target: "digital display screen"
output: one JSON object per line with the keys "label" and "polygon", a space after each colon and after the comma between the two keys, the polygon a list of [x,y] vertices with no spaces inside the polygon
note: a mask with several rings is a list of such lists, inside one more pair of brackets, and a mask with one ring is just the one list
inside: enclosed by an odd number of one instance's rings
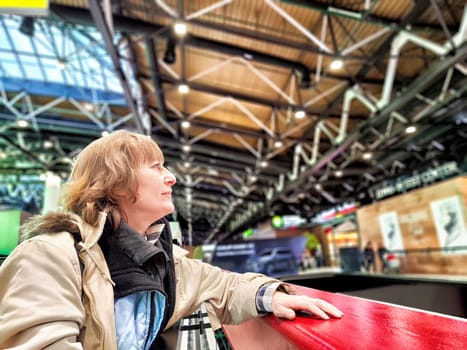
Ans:
{"label": "digital display screen", "polygon": [[21,214],[21,210],[0,210],[0,254],[7,255],[18,245],[19,231]]}

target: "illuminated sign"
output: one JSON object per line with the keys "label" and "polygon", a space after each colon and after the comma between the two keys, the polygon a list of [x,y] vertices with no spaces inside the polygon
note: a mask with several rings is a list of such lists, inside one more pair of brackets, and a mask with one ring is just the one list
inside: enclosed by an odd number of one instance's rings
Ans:
{"label": "illuminated sign", "polygon": [[49,4],[49,0],[26,0],[18,1],[4,0],[0,0],[0,14],[9,14],[25,16],[44,16],[48,15]]}
{"label": "illuminated sign", "polygon": [[282,229],[294,227],[298,227],[303,224],[306,223],[306,219],[301,217],[297,215],[287,215],[279,216],[281,215],[276,215],[272,217],[271,223],[274,228],[280,228]]}
{"label": "illuminated sign", "polygon": [[457,174],[460,172],[456,162],[449,162],[435,168],[429,169],[418,174],[408,177],[395,180],[394,184],[384,186],[370,190],[373,194],[374,198],[378,200],[398,193],[403,193],[415,188],[421,187]]}
{"label": "illuminated sign", "polygon": [[243,232],[243,238],[247,238],[253,235],[254,231],[252,228],[249,228]]}
{"label": "illuminated sign", "polygon": [[313,222],[318,223],[324,223],[329,221],[343,218],[345,215],[349,215],[357,210],[357,207],[355,202],[352,202],[348,203],[344,203],[333,208],[322,212],[316,216],[313,220]]}
{"label": "illuminated sign", "polygon": [[276,228],[282,228],[284,226],[283,217],[279,215],[275,215],[274,217],[273,215],[271,222],[273,227]]}

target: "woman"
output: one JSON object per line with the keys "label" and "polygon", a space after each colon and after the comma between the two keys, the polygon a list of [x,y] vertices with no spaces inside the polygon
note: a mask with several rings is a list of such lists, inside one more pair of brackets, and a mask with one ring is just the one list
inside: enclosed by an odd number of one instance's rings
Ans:
{"label": "woman", "polygon": [[214,328],[224,323],[239,323],[270,311],[278,317],[294,319],[296,310],[308,311],[323,319],[342,316],[342,312],[323,300],[288,294],[290,286],[280,284],[275,280],[260,274],[236,274],[186,257],[186,251],[172,244],[171,232],[164,217],[173,211],[172,188],[177,179],[164,167],[163,154],[156,143],[149,137],[125,131],[119,131],[90,143],[79,155],[75,163],[68,183],[64,189],[63,213],[51,213],[41,217],[35,217],[22,227],[22,235],[26,238],[5,261],[0,270],[0,348],[43,349],[152,349],[162,331],[172,326],[177,320],[194,312],[206,301]]}

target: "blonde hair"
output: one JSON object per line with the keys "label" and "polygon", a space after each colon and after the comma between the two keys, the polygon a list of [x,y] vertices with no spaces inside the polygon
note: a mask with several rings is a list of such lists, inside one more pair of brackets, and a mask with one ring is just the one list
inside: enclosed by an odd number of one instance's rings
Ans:
{"label": "blonde hair", "polygon": [[82,150],[76,159],[68,182],[64,187],[62,199],[63,208],[79,215],[83,220],[92,225],[97,225],[99,211],[106,211],[113,227],[118,227],[122,218],[122,213],[117,205],[119,194],[125,193],[135,202],[137,189],[136,176],[136,168],[145,163],[155,161],[163,161],[163,155],[158,145],[148,136],[139,134],[124,130],[120,130],[92,142]]}

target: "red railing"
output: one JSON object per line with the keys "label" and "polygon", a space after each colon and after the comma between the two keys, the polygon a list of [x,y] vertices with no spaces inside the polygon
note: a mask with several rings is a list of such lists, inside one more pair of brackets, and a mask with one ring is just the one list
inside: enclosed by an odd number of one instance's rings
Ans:
{"label": "red railing", "polygon": [[[317,290],[300,286],[296,286],[298,293],[327,300],[343,311],[345,315],[342,319],[333,319],[325,321],[306,316],[299,316],[293,321],[278,319],[272,316],[268,316],[250,321],[238,326],[224,326],[224,331],[235,350],[252,349],[278,350],[315,349],[376,350],[380,349],[413,350],[426,350],[430,349],[445,350],[467,350],[467,319],[459,318],[376,301]],[[442,294],[438,298],[443,299]]]}

